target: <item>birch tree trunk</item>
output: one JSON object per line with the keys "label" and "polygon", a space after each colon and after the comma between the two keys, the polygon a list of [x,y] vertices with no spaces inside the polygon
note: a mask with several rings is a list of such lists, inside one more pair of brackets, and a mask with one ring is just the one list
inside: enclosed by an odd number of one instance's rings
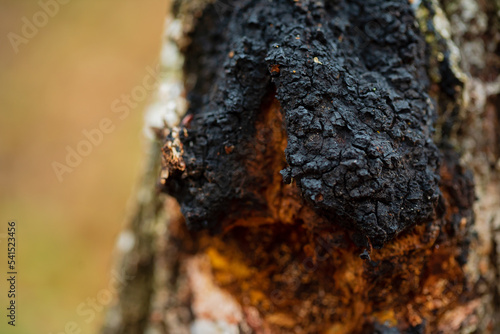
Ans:
{"label": "birch tree trunk", "polygon": [[[391,1],[196,1],[174,1],[167,20],[162,62],[163,83],[146,117],[146,128],[155,129],[134,212],[120,238],[118,267],[129,279],[108,313],[102,332],[108,334],[143,333],[500,333],[498,318],[500,309],[500,100],[500,31],[500,2],[463,0]],[[383,161],[378,169],[372,161]]]}

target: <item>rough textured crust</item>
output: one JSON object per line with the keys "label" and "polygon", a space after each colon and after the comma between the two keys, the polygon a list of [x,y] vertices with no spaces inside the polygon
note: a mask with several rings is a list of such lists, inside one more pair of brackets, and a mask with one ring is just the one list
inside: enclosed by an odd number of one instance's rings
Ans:
{"label": "rough textured crust", "polygon": [[[356,231],[357,240],[363,244],[368,238],[372,245],[378,248],[401,232],[419,223],[432,220],[440,193],[438,186],[439,152],[432,140],[434,110],[427,94],[428,80],[425,71],[425,45],[415,25],[415,17],[407,1],[292,1],[242,0],[225,6],[208,5],[191,36],[192,43],[186,51],[185,75],[190,107],[176,138],[166,137],[165,155],[170,156],[172,147],[182,153],[183,169],[165,162],[168,177],[162,180],[163,190],[178,198],[190,228],[216,228],[221,217],[229,217],[241,208],[258,208],[266,205],[264,198],[258,196],[261,179],[247,171],[247,161],[256,159],[259,153],[255,152],[255,123],[263,104],[274,90],[283,110],[288,143],[285,153],[288,166],[282,172],[285,182],[296,182],[306,202],[331,223],[342,225]],[[181,144],[172,146],[174,140]]]}

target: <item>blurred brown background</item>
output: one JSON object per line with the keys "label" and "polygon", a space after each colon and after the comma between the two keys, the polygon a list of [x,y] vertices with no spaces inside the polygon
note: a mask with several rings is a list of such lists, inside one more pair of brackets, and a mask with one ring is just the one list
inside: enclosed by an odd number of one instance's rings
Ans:
{"label": "blurred brown background", "polygon": [[[18,316],[16,329],[6,325],[6,311],[0,311],[0,333],[66,333],[65,326],[72,321],[82,328],[82,333],[97,333],[104,311],[95,311],[96,319],[77,314],[77,307],[96,297],[99,291],[108,286],[113,260],[112,250],[127,212],[128,202],[139,173],[143,148],[142,125],[144,102],[134,109],[126,119],[120,120],[111,110],[112,102],[141,83],[147,68],[157,62],[167,4],[165,0],[132,1],[128,0],[86,1],[70,0],[59,9],[27,44],[20,44],[17,54],[7,36],[12,32],[22,36],[23,16],[32,21],[34,15],[42,10],[38,1],[1,0],[0,91],[0,232],[5,234],[9,218],[18,222]],[[116,128],[69,174],[64,174],[63,182],[59,182],[51,164],[55,161],[64,163],[67,145],[74,148],[84,137],[81,131],[95,129],[104,117],[112,119]],[[6,242],[3,238],[0,243],[0,310],[5,310],[7,303],[5,277],[7,257]]]}

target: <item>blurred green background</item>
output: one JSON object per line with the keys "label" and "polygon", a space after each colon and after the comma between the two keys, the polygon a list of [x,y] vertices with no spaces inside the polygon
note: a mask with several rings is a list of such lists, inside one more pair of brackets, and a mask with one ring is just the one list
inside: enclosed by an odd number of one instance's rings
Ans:
{"label": "blurred green background", "polygon": [[[64,333],[67,322],[76,322],[82,329],[82,333],[97,333],[105,311],[98,311],[93,321],[76,313],[77,306],[93,298],[109,284],[115,242],[130,207],[128,203],[140,172],[142,152],[145,144],[142,133],[144,100],[123,122],[111,110],[112,102],[141,83],[148,66],[154,67],[158,59],[167,4],[167,0],[110,0],[98,1],[68,0],[27,44],[20,44],[17,54],[7,36],[12,32],[22,36],[23,16],[31,21],[41,9],[39,1],[1,0],[0,23],[1,40],[0,51],[0,234],[5,233],[9,219],[15,219],[18,225],[18,310],[16,328],[7,327],[6,254],[6,239],[0,239],[0,311],[0,333]],[[67,145],[74,147],[84,138],[82,131],[96,128],[104,117],[112,119],[116,127],[70,174],[65,174],[63,182],[59,182],[52,166],[53,161],[64,163]]]}

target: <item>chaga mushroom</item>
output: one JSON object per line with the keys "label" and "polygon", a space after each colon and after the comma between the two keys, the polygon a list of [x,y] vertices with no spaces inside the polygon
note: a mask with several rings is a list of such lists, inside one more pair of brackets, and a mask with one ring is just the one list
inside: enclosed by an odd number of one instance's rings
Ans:
{"label": "chaga mushroom", "polygon": [[287,164],[281,172],[285,183],[295,182],[306,205],[311,206],[317,214],[332,224],[339,224],[354,231],[357,242],[379,248],[404,230],[434,218],[439,197],[439,151],[432,139],[435,111],[427,93],[429,85],[425,67],[425,43],[419,33],[411,6],[406,0],[304,1],[275,0],[271,6],[267,0],[239,0],[228,6],[207,5],[191,35],[191,42],[186,50],[185,77],[190,79],[187,87],[190,106],[187,112],[190,120],[165,138],[164,156],[162,190],[172,195],[178,200],[189,227],[193,229],[207,228],[217,231],[221,223],[245,212],[264,210],[268,204],[262,190],[269,178],[269,171],[262,169],[261,174],[248,171],[249,161],[255,163],[263,155],[256,151],[258,117],[273,98],[280,103],[287,146],[284,154]]}

